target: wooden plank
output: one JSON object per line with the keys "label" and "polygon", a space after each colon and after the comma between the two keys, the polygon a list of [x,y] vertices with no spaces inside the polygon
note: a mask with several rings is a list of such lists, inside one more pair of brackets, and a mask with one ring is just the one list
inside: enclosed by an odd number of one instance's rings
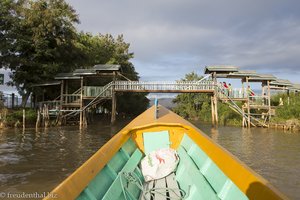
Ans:
{"label": "wooden plank", "polygon": [[[155,187],[157,190],[155,191],[154,200],[166,200],[167,194],[167,192],[165,188],[167,187],[166,184],[166,178],[160,178],[162,179],[155,180]],[[161,194],[158,193],[163,193]]]}
{"label": "wooden plank", "polygon": [[166,181],[167,187],[168,189],[172,189],[173,190],[169,190],[169,198],[167,198],[167,200],[176,199],[177,199],[182,196],[181,195],[180,193],[178,184],[175,178],[175,173],[171,173],[170,175],[166,177]]}
{"label": "wooden plank", "polygon": [[117,89],[114,91],[119,92],[125,92],[123,91],[129,92],[133,92],[150,93],[148,92],[155,93],[213,93],[214,91],[215,90],[205,89],[189,90],[180,90],[182,89],[174,90],[166,90],[160,89],[162,90],[152,89],[128,89],[124,88],[126,89]]}

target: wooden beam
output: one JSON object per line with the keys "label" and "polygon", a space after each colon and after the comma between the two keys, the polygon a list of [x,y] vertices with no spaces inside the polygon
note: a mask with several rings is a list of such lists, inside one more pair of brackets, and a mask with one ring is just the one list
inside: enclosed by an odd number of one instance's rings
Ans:
{"label": "wooden beam", "polygon": [[[247,107],[248,119],[247,117],[248,121],[248,128],[252,127],[251,126],[251,122],[250,109],[250,99],[248,91],[247,90]],[[248,77],[246,77],[247,89],[248,90],[249,84]]]}
{"label": "wooden beam", "polygon": [[[116,119],[116,102],[117,104],[116,99],[116,92],[114,87],[116,86],[113,86],[112,89],[112,102],[111,117],[111,123],[114,123]],[[114,72],[113,81],[114,83],[116,80],[116,72]]]}
{"label": "wooden beam", "polygon": [[81,130],[83,127],[83,83],[84,81],[82,75],[81,77],[81,81],[80,79],[81,83],[81,87],[80,100],[80,119],[79,126]]}
{"label": "wooden beam", "polygon": [[270,81],[267,81],[268,93],[268,101],[269,113],[268,111],[269,117],[269,121],[270,123],[271,115],[271,96],[270,85]]}
{"label": "wooden beam", "polygon": [[215,92],[214,97],[214,105],[215,109],[214,107],[215,117],[215,125],[218,125],[218,105],[217,107],[218,104],[217,95]]}
{"label": "wooden beam", "polygon": [[60,105],[59,109],[62,110],[63,101],[64,93],[64,85],[65,81],[63,79],[61,82],[60,97]]}
{"label": "wooden beam", "polygon": [[212,125],[215,125],[215,119],[214,106],[214,99],[212,95],[211,98],[211,107],[212,121]]}
{"label": "wooden beam", "polygon": [[217,86],[218,82],[217,84],[217,79],[216,72],[214,72],[213,75],[213,80],[215,85],[214,96],[214,108],[215,118],[214,116],[215,120],[215,125],[218,125],[218,108],[217,104],[218,106],[217,91],[218,90]]}
{"label": "wooden beam", "polygon": [[139,89],[140,90],[136,90],[130,89],[132,90],[123,89],[125,90],[120,89],[116,89],[113,91],[120,92],[131,92],[148,93],[214,93],[214,90],[160,90],[154,89],[156,90],[152,89],[154,90],[148,89],[141,90]]}

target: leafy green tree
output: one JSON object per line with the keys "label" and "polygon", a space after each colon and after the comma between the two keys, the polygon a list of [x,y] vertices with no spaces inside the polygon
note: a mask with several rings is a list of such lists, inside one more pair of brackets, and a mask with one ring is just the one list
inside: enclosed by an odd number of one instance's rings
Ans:
{"label": "leafy green tree", "polygon": [[[184,118],[197,119],[202,118],[202,116],[199,116],[199,112],[206,101],[209,101],[210,97],[206,94],[196,93],[183,93],[183,94],[176,95],[178,96],[173,100],[173,103],[176,103],[176,107],[172,110],[178,114],[184,117]],[[201,80],[202,76],[197,75],[194,71],[190,73],[186,74],[184,79],[181,80],[183,81],[197,81]]]}
{"label": "leafy green tree", "polygon": [[[211,121],[211,102],[210,95],[201,93],[183,93],[185,94],[180,94],[172,101],[177,105],[173,109],[176,113],[185,118],[194,119],[198,119],[202,121],[209,122]],[[226,125],[241,125],[241,116],[229,108],[229,106],[222,102],[218,102],[218,109],[219,123]],[[194,72],[186,74],[184,79],[181,81],[199,81],[202,77],[198,75]]]}
{"label": "leafy green tree", "polygon": [[27,0],[18,1],[8,0],[1,0],[1,11],[5,10],[1,18],[1,35],[0,60],[1,66],[11,70],[11,77],[12,81],[8,84],[15,86],[20,94],[23,96],[23,105],[25,105],[34,84],[40,83],[46,80],[51,80],[56,73],[61,72],[66,72],[73,68],[76,63],[77,53],[74,44],[76,37],[76,32],[74,24],[78,22],[78,18],[73,8],[62,0],[39,0],[35,1]]}
{"label": "leafy green tree", "polygon": [[[130,44],[124,41],[123,35],[120,35],[115,38],[109,34],[103,35],[99,34],[97,35],[93,35],[89,33],[84,33],[82,32],[78,34],[78,41],[76,45],[80,49],[82,57],[82,61],[81,65],[86,68],[100,63],[113,64],[117,64],[121,66],[121,72],[124,76],[133,81],[139,80],[139,76],[130,60],[134,57],[133,53],[129,51]],[[137,115],[146,109],[148,105],[149,101],[146,97],[146,93],[118,93],[117,100],[117,109],[118,113],[133,115]],[[95,79],[95,84],[104,85],[111,81],[111,78],[104,78],[100,81]],[[111,102],[107,102],[104,106],[106,106],[109,110],[111,107]],[[89,80],[89,84],[93,84],[93,80]]]}
{"label": "leafy green tree", "polygon": [[[138,80],[139,76],[130,60],[135,55],[129,51],[130,44],[125,42],[122,35],[117,36],[116,38],[109,34],[101,35],[103,34],[94,35],[82,32],[77,32],[74,25],[80,21],[74,9],[63,0],[0,0],[0,59],[1,67],[11,70],[11,77],[12,81],[8,84],[16,87],[18,91],[23,97],[23,105],[25,105],[34,85],[50,80],[58,73],[63,72],[69,72],[74,69],[83,67],[88,68],[98,64],[117,64],[121,65],[121,70],[124,75],[132,80]],[[118,111],[135,113],[140,112],[147,107],[148,101],[144,94],[126,94],[118,96]],[[102,84],[106,83],[112,79],[103,79]],[[131,99],[130,103],[125,99]]]}

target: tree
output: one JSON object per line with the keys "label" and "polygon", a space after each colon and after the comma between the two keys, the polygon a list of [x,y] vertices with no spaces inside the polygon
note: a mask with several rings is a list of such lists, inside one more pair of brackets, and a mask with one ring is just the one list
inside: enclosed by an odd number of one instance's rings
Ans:
{"label": "tree", "polygon": [[[117,64],[121,65],[121,70],[124,75],[132,80],[138,80],[139,76],[130,60],[135,55],[129,51],[130,44],[126,42],[121,34],[115,38],[109,34],[101,35],[103,34],[94,35],[82,32],[77,32],[74,26],[79,20],[75,10],[63,0],[0,0],[0,9],[1,13],[0,22],[0,63],[2,67],[11,70],[11,78],[12,80],[9,84],[16,87],[18,91],[23,97],[23,105],[25,105],[34,85],[53,79],[56,74],[62,72],[69,72],[74,69],[83,67],[88,68],[98,64]],[[146,102],[148,102],[144,94],[127,94],[119,97],[121,103],[126,102],[126,106],[118,105],[119,112],[132,110],[137,108],[136,105],[140,103],[142,109],[147,107]],[[121,99],[128,98],[132,99],[131,104]],[[103,83],[111,80],[102,79]]]}
{"label": "tree", "polygon": [[[191,119],[198,119],[207,122],[211,121],[211,102],[210,95],[201,93],[188,93],[184,94],[180,94],[172,101],[177,104],[173,109],[175,112],[183,117]],[[225,125],[240,125],[242,120],[241,116],[232,110],[226,103],[218,102],[218,107],[219,123]],[[184,79],[181,80],[185,81],[199,81],[202,77],[197,75],[196,73],[192,72],[193,73],[186,74]],[[241,102],[236,104],[241,107]]]}
{"label": "tree", "polygon": [[62,0],[39,0],[35,1],[25,0],[20,1],[6,0],[1,0],[1,12],[4,11],[0,21],[1,31],[1,35],[0,60],[1,66],[11,70],[11,77],[12,81],[8,84],[15,86],[20,94],[23,96],[23,105],[25,105],[34,84],[40,83],[44,81],[51,80],[56,73],[61,72],[65,72],[69,71],[76,66],[77,50],[74,45],[76,37],[76,32],[74,24],[78,22],[78,18],[73,8]]}
{"label": "tree", "polygon": [[[173,103],[177,103],[175,108],[173,108],[174,112],[175,112],[185,118],[198,119],[199,117],[198,113],[199,113],[200,108],[201,109],[204,102],[209,101],[209,99],[208,95],[204,94],[196,93],[183,93],[185,94],[180,94],[176,96],[176,97],[173,101]],[[197,75],[194,71],[190,73],[186,74],[184,79],[181,80],[183,81],[197,81],[201,80],[202,76]]]}
{"label": "tree", "polygon": [[[101,35],[103,34],[93,35],[89,33],[84,33],[82,32],[78,34],[78,40],[76,45],[81,52],[82,57],[81,62],[82,60],[81,66],[87,68],[96,64],[117,64],[121,66],[121,73],[129,79],[133,81],[139,80],[139,76],[130,60],[134,57],[133,53],[129,51],[130,44],[124,41],[123,35],[120,35],[115,38],[109,34]],[[143,93],[118,93],[117,102],[117,109],[118,113],[124,113],[132,115],[136,115],[140,113],[146,109],[148,105],[149,101],[146,97],[147,94]],[[106,84],[111,81],[111,78],[103,78],[101,83],[97,79],[97,84]],[[105,106],[108,108],[111,108],[111,102],[107,102]],[[92,79],[89,83],[92,84]]]}

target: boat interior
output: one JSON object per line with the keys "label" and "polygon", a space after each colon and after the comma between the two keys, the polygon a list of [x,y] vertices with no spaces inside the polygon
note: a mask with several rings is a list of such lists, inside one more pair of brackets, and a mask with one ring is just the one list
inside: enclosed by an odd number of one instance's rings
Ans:
{"label": "boat interior", "polygon": [[[106,164],[94,177],[76,199],[88,199],[97,200],[101,199],[108,200],[136,200],[140,199],[151,200],[182,199],[199,200],[203,199],[208,200],[220,199],[225,200],[232,200],[237,199],[242,200],[248,198],[223,172],[196,142],[181,130],[180,137],[173,135],[177,133],[168,128],[165,130],[158,128],[157,130],[153,129],[150,130],[142,129],[129,134],[130,135]],[[175,172],[164,178],[155,181],[145,182],[140,167],[140,163],[144,156],[154,150],[168,147],[176,149],[180,160]],[[128,179],[128,174],[131,175]]]}

